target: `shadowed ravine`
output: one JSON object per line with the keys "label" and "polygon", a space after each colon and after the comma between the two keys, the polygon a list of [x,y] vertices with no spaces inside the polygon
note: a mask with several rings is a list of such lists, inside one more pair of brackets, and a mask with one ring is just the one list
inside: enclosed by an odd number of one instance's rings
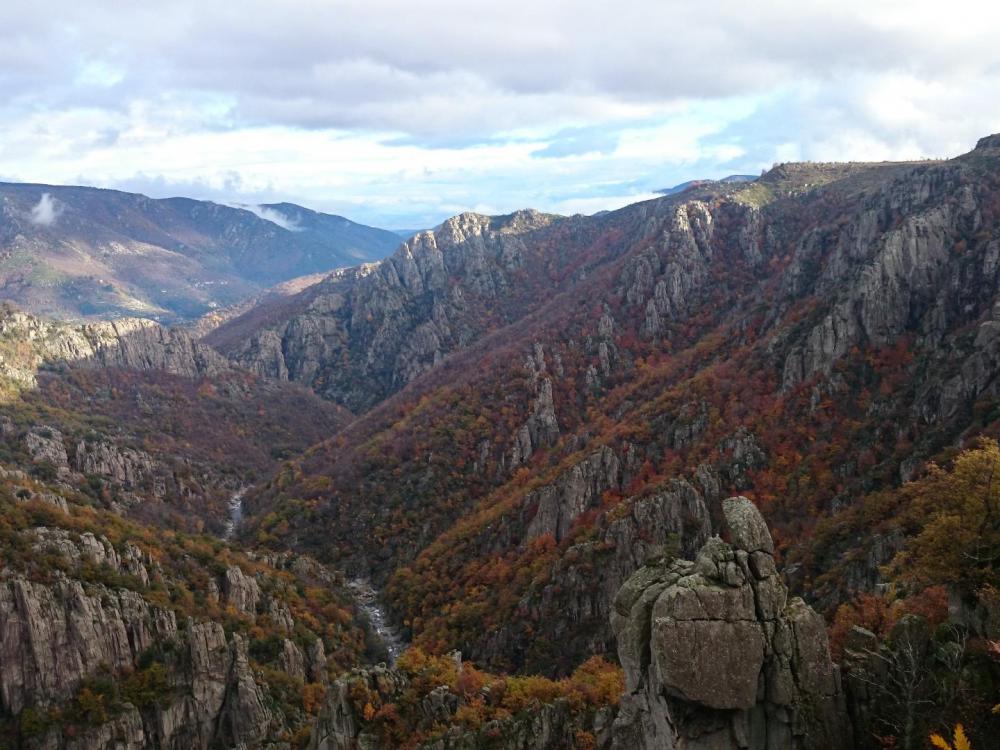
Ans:
{"label": "shadowed ravine", "polygon": [[[398,657],[407,646],[406,642],[390,624],[385,610],[379,601],[378,593],[368,579],[358,578],[350,581],[348,585],[360,608],[365,614],[370,623],[375,634],[386,650],[390,667],[394,665]],[[232,539],[239,528],[244,516],[243,502],[248,487],[243,487],[231,496],[229,503],[229,515],[223,536],[227,540]]]}

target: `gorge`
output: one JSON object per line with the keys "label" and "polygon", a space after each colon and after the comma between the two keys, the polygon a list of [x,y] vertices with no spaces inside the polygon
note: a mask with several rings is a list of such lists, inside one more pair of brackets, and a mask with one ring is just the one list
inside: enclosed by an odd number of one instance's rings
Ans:
{"label": "gorge", "polygon": [[[924,747],[930,734],[962,726],[976,749],[991,746],[1000,698],[1000,491],[992,480],[1000,451],[1000,135],[953,159],[915,162],[781,163],[756,179],[698,181],[656,199],[585,217],[521,211],[499,217],[464,213],[400,242],[392,255],[345,268],[335,259],[316,278],[301,236],[287,264],[311,275],[267,292],[263,276],[226,310],[185,303],[143,318],[123,317],[120,305],[50,318],[6,303],[0,318],[0,746],[46,750],[162,747],[690,750]],[[88,210],[124,205],[170,225],[214,209],[87,192]],[[35,242],[0,214],[0,238]],[[247,234],[232,230],[217,239],[247,249]]]}

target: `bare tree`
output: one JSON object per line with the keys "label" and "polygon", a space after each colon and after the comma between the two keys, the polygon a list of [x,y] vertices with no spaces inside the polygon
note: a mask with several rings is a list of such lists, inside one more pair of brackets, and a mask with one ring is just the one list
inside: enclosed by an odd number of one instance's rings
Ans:
{"label": "bare tree", "polygon": [[926,708],[937,704],[938,685],[928,659],[928,639],[924,630],[916,627],[904,627],[890,646],[867,648],[859,655],[863,657],[850,676],[867,686],[871,701],[880,709],[875,720],[901,739],[903,750],[914,750],[921,746],[922,734],[918,726],[920,717]]}

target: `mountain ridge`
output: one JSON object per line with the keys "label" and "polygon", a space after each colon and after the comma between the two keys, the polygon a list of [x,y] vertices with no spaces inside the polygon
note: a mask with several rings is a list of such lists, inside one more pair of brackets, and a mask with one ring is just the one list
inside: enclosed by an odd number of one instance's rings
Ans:
{"label": "mountain ridge", "polygon": [[191,319],[216,307],[234,304],[274,284],[298,277],[381,257],[397,247],[400,239],[390,232],[360,225],[338,216],[322,214],[293,204],[275,204],[251,209],[185,198],[154,199],[138,194],[100,188],[11,183],[0,183],[0,293],[33,312],[64,317],[111,317],[135,314],[171,323]]}
{"label": "mountain ridge", "polygon": [[[635,569],[636,559],[609,557],[616,541],[635,551],[644,525],[678,537],[682,550],[698,542],[677,508],[698,496],[710,511],[725,492],[754,492],[803,575],[796,587],[812,586],[823,566],[804,541],[813,532],[810,514],[833,514],[856,492],[891,485],[965,430],[972,401],[990,397],[994,357],[986,333],[974,347],[960,333],[989,316],[995,291],[990,238],[995,234],[996,163],[976,152],[944,162],[779,165],[754,184],[697,190],[632,206],[594,220],[569,216],[523,234],[525,264],[557,256],[564,270],[579,260],[586,272],[546,280],[534,265],[522,276],[501,275],[514,298],[530,289],[535,303],[457,346],[398,388],[334,439],[316,447],[250,499],[266,535],[277,520],[291,524],[301,545],[315,527],[331,560],[388,582],[389,603],[429,649],[457,641],[471,657],[514,668],[567,670],[581,654],[612,646],[605,619],[610,591]],[[463,262],[456,259],[423,308],[422,324],[451,329],[466,324],[454,296],[471,301],[476,275],[451,273]],[[793,472],[786,463],[800,432],[844,452],[845,438],[845,429],[873,453],[844,475],[833,475],[813,448],[803,449]],[[825,576],[811,593],[827,606],[880,583],[879,572],[862,566],[838,582]],[[862,407],[830,399],[833,393],[883,388],[871,409],[897,415],[907,448]],[[287,335],[322,325],[325,304],[312,297],[312,312],[284,330]],[[967,374],[931,367],[950,347],[967,362]],[[605,593],[597,601],[581,569],[608,570]],[[464,623],[486,614],[489,634],[472,635]],[[380,322],[391,341],[395,307]],[[917,362],[911,393],[901,373]],[[826,423],[817,417],[818,404],[837,416]],[[546,239],[585,238],[573,248]],[[811,471],[821,478],[818,488],[806,491]],[[531,582],[515,571],[542,568]],[[505,575],[499,591],[490,588],[491,575]],[[568,621],[561,612],[597,613]],[[356,356],[350,342],[334,350]],[[753,373],[744,384],[735,373]]]}

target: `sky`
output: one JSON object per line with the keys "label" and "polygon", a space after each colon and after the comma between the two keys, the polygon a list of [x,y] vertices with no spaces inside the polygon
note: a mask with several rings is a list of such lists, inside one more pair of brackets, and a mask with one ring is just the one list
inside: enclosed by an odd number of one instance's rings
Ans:
{"label": "sky", "polygon": [[689,179],[758,173],[777,162],[797,160],[879,160],[953,156],[971,149],[979,137],[1000,130],[1000,3],[962,0],[773,1],[685,0],[322,0],[132,3],[97,0],[6,1],[0,4],[0,180],[101,186],[165,197],[179,195],[247,205],[288,201],[395,230],[425,228],[466,210],[495,214],[527,207],[568,215],[617,208]]}

